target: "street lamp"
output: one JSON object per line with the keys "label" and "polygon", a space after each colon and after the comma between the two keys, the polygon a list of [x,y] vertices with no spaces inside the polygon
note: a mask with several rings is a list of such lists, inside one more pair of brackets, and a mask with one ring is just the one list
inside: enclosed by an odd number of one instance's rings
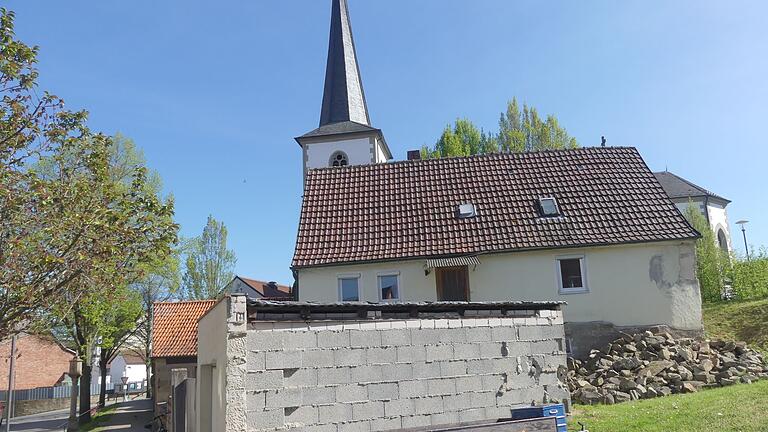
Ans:
{"label": "street lamp", "polygon": [[750,221],[746,220],[740,220],[736,222],[736,224],[741,226],[741,230],[743,235],[745,250],[747,260],[750,261],[750,256],[749,251],[746,234],[745,225]]}
{"label": "street lamp", "polygon": [[77,400],[78,399],[79,387],[78,379],[82,374],[82,360],[76,355],[69,363],[69,370],[68,374],[72,382],[70,400],[70,413],[68,421],[67,432],[78,431]]}
{"label": "street lamp", "polygon": [[121,379],[123,385],[124,395],[123,402],[127,402],[127,387],[128,379],[129,379],[126,373],[125,371],[122,376]]}

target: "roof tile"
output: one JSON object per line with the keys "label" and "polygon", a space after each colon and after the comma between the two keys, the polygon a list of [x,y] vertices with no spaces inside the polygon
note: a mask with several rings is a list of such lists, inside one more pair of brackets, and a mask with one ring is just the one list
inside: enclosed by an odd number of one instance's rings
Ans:
{"label": "roof tile", "polygon": [[198,320],[215,305],[216,300],[202,300],[198,301],[166,302],[154,303],[152,342],[152,358],[197,356],[197,332]]}

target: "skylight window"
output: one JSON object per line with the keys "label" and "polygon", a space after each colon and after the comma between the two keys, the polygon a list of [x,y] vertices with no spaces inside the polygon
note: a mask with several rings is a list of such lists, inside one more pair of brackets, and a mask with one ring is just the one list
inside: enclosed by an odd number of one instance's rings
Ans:
{"label": "skylight window", "polygon": [[545,197],[539,199],[540,209],[543,216],[548,217],[557,216],[560,214],[556,199],[553,197]]}
{"label": "skylight window", "polygon": [[461,219],[470,218],[476,216],[476,209],[473,203],[463,203],[458,206],[457,213],[457,217]]}

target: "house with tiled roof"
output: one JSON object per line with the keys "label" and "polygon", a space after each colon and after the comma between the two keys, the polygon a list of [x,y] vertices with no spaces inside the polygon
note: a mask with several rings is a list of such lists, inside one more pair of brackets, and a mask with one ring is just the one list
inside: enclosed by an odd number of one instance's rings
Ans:
{"label": "house with tiled roof", "polygon": [[244,277],[239,275],[234,277],[232,281],[222,290],[222,294],[245,294],[249,299],[258,300],[288,300],[292,299],[292,288],[286,285],[279,284],[273,281],[262,281]]}
{"label": "house with tiled roof", "polygon": [[665,325],[682,334],[702,332],[700,296],[695,271],[695,241],[699,236],[682,215],[634,147],[608,147],[393,162],[382,132],[371,124],[359,70],[346,1],[334,0],[324,94],[319,128],[297,138],[303,154],[305,188],[292,267],[298,281],[298,299],[304,301],[375,302],[564,300],[570,347],[577,353],[614,336],[617,330]]}
{"label": "house with tiled roof", "polygon": [[151,369],[152,369],[151,383],[155,406],[155,415],[165,414],[168,409],[173,386],[179,383],[173,381],[186,377],[196,377],[198,320],[210,310],[215,304],[216,300],[198,300],[200,301],[158,302],[153,305]]}
{"label": "house with tiled roof", "polygon": [[733,249],[727,212],[726,208],[731,201],[669,171],[653,173],[656,177],[669,197],[682,213],[685,213],[689,205],[693,205],[698,212],[703,215],[713,232],[718,245],[722,250],[727,252]]}

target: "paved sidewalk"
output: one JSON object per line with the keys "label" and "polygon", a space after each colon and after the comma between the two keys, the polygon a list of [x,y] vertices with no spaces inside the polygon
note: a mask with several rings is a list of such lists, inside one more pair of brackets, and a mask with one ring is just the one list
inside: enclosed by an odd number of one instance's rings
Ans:
{"label": "paved sidewalk", "polygon": [[151,422],[153,418],[153,408],[152,401],[148,399],[138,399],[118,404],[118,408],[112,412],[106,422],[99,425],[97,431],[146,432],[150,430],[144,427]]}

